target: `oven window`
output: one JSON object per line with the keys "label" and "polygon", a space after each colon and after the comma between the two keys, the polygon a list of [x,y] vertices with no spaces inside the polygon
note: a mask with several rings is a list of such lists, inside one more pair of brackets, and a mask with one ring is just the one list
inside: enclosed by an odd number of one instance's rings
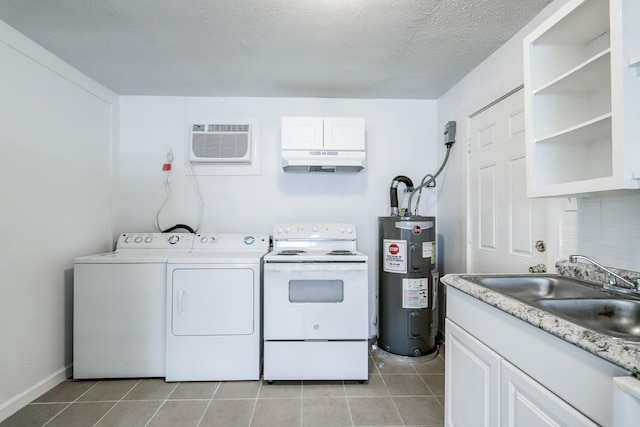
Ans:
{"label": "oven window", "polygon": [[339,303],[344,301],[344,282],[341,280],[289,280],[289,301],[292,303]]}

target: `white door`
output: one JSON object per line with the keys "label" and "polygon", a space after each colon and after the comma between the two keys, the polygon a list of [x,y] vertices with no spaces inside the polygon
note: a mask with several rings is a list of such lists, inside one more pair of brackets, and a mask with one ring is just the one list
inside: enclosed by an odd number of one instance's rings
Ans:
{"label": "white door", "polygon": [[254,305],[260,303],[254,299],[254,270],[247,268],[179,268],[172,271],[171,285],[172,291],[171,330],[173,335],[184,336],[245,335],[251,335],[255,332],[254,313]]}
{"label": "white door", "polygon": [[542,199],[527,199],[526,193],[524,110],[523,89],[513,94],[470,119],[469,146],[470,177],[469,187],[470,213],[469,272],[516,273],[528,273],[530,267],[546,263],[546,253],[536,249],[536,241],[546,242],[546,201]]}

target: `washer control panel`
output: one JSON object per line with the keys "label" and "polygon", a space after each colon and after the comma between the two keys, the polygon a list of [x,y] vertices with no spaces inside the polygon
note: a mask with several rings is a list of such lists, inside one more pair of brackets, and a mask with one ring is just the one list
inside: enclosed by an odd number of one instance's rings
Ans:
{"label": "washer control panel", "polygon": [[194,235],[190,233],[123,233],[118,239],[116,247],[117,250],[136,249],[180,249],[187,250],[192,248],[194,241]]}

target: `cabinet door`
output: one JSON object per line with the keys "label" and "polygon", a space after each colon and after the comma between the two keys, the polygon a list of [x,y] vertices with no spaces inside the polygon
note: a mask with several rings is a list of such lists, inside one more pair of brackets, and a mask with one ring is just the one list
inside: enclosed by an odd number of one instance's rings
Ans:
{"label": "cabinet door", "polygon": [[282,117],[282,149],[304,149],[323,149],[323,117]]}
{"label": "cabinet door", "polygon": [[532,427],[555,426],[573,427],[598,426],[596,424],[551,392],[509,363],[503,360],[501,372],[502,380],[502,415],[502,427]]}
{"label": "cabinet door", "polygon": [[342,150],[365,150],[365,141],[364,118],[340,117],[326,117],[324,120],[324,149],[331,150],[331,149]]}
{"label": "cabinet door", "polygon": [[477,427],[481,426],[492,427],[499,426],[500,356],[453,323],[447,319],[446,324],[445,413],[445,425],[451,427]]}

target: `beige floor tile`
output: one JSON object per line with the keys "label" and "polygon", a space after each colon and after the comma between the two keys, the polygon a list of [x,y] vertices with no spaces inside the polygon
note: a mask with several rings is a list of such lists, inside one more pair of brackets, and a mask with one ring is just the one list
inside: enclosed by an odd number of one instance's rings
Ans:
{"label": "beige floor tile", "polygon": [[160,400],[153,401],[123,401],[119,402],[97,423],[96,427],[144,427],[164,402]]}
{"label": "beige floor tile", "polygon": [[418,363],[412,363],[413,366],[418,373],[423,374],[444,374],[445,370],[445,360],[439,357],[437,357],[429,361]]}
{"label": "beige floor tile", "polygon": [[382,378],[389,392],[393,396],[415,396],[432,395],[431,391],[427,386],[419,375],[396,375],[392,374],[390,375],[383,375]]}
{"label": "beige floor tile", "polygon": [[258,399],[251,422],[251,427],[299,427],[301,423],[301,403],[302,399]]}
{"label": "beige floor tile", "polygon": [[264,384],[260,387],[259,398],[298,398],[302,397],[302,390],[303,388],[302,381],[279,381],[272,384]]}
{"label": "beige floor tile", "polygon": [[257,398],[261,383],[258,381],[232,381],[230,382],[222,382],[214,394],[214,399],[230,399],[253,398]]}
{"label": "beige floor tile", "polygon": [[301,425],[304,427],[318,427],[341,426],[352,426],[351,417],[346,397],[315,397],[313,398],[306,398],[302,399],[302,421]]}
{"label": "beige floor tile", "polygon": [[303,381],[303,397],[320,397],[339,396],[343,397],[346,396],[345,387],[342,381]]}
{"label": "beige floor tile", "polygon": [[427,385],[434,395],[439,396],[443,396],[445,389],[445,381],[444,374],[424,374],[420,376]]}
{"label": "beige floor tile", "polygon": [[165,400],[173,391],[177,387],[178,383],[168,383],[161,379],[142,379],[131,391],[124,396],[123,400]]}
{"label": "beige floor tile", "polygon": [[415,425],[440,426],[444,424],[444,411],[435,397],[394,397],[393,400],[405,425]]}
{"label": "beige floor tile", "polygon": [[141,380],[137,379],[123,379],[121,380],[102,380],[100,381],[78,399],[78,401],[97,401],[120,400]]}
{"label": "beige floor tile", "polygon": [[147,425],[149,427],[196,427],[203,416],[209,402],[201,400],[181,400],[177,401],[165,401]]}
{"label": "beige floor tile", "polygon": [[398,361],[388,358],[382,356],[374,355],[374,360],[376,364],[376,367],[380,374],[415,374],[416,372],[414,368],[411,363],[407,362]]}
{"label": "beige floor tile", "polygon": [[211,399],[221,382],[183,382],[185,383],[180,383],[170,395],[169,399],[173,400],[186,399]]}
{"label": "beige floor tile", "polygon": [[102,418],[115,404],[115,402],[82,402],[78,403],[73,403],[53,418],[47,425],[47,427],[87,427],[92,426]]}
{"label": "beige floor tile", "polygon": [[244,399],[242,400],[213,400],[204,415],[199,427],[248,427],[250,423],[251,418],[256,403],[256,399]]}
{"label": "beige floor tile", "polygon": [[44,403],[42,404],[30,404],[26,406],[0,423],[0,426],[5,427],[22,427],[41,426],[50,419],[67,407],[69,403]]}
{"label": "beige floor tile", "polygon": [[382,380],[381,376],[377,374],[371,374],[367,383],[362,384],[350,382],[345,382],[345,389],[347,396],[389,396],[389,393]]}
{"label": "beige floor tile", "polygon": [[377,426],[402,425],[402,421],[399,416],[391,398],[389,397],[349,397],[348,402],[354,426]]}
{"label": "beige floor tile", "polygon": [[97,381],[89,380],[90,381],[84,380],[74,381],[65,381],[59,384],[55,387],[34,400],[34,403],[49,402],[73,402],[90,389],[97,384]]}

